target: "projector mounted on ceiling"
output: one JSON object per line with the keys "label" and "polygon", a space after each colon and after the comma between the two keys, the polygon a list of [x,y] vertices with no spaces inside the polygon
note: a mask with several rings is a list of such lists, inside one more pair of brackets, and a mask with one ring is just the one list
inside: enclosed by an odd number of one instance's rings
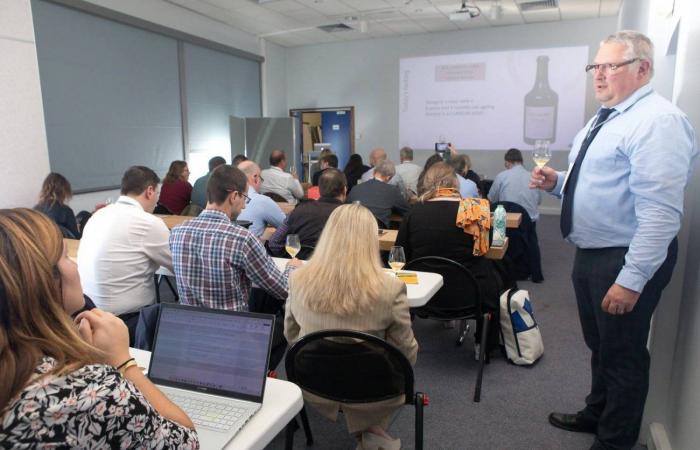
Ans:
{"label": "projector mounted on ceiling", "polygon": [[460,9],[454,12],[449,15],[449,19],[452,21],[467,21],[480,15],[481,11],[478,6],[474,5],[467,4],[466,0],[462,0],[461,7]]}

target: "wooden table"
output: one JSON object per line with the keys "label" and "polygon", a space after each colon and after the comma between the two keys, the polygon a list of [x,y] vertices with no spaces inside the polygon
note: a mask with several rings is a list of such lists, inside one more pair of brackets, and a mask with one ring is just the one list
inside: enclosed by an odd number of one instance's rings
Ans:
{"label": "wooden table", "polygon": [[[385,232],[379,236],[380,249],[383,251],[389,251],[395,244],[398,232],[398,230],[382,230]],[[507,237],[503,247],[498,247],[492,246],[489,250],[485,256],[489,259],[497,260],[502,259],[506,252],[508,245],[508,239]]]}
{"label": "wooden table", "polygon": [[192,216],[172,215],[164,215],[156,214],[156,216],[161,218],[165,223],[169,230],[182,223],[196,217]]}
{"label": "wooden table", "polygon": [[[518,228],[521,223],[522,219],[522,213],[507,213],[506,222],[506,228]],[[393,214],[389,217],[391,222],[401,222],[403,217],[397,214]]]}
{"label": "wooden table", "polygon": [[277,206],[278,205],[285,215],[287,215],[292,211],[293,211],[296,205],[293,205],[287,202],[276,202]]}

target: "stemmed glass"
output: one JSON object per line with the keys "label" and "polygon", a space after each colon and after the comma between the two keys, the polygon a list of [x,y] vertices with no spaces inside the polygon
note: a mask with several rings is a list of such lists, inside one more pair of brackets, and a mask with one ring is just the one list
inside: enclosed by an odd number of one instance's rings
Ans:
{"label": "stemmed glass", "polygon": [[389,254],[388,261],[391,268],[396,276],[398,276],[398,271],[405,265],[406,261],[404,250],[402,246],[392,246]]}
{"label": "stemmed glass", "polygon": [[536,140],[533,153],[533,159],[536,165],[540,168],[544,167],[551,158],[551,152],[549,148],[549,142],[546,140]]}
{"label": "stemmed glass", "polygon": [[286,241],[285,248],[288,254],[293,258],[298,254],[301,249],[300,239],[298,234],[290,234],[286,236]]}

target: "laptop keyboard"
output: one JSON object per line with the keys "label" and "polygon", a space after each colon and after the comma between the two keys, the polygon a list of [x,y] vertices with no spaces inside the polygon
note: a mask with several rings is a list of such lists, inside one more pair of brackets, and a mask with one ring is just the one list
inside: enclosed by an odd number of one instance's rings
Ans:
{"label": "laptop keyboard", "polygon": [[171,400],[183,409],[197,426],[204,426],[222,431],[226,431],[232,428],[243,416],[247,416],[248,412],[246,409],[233,406],[229,404],[221,403],[184,396],[169,392],[168,396]]}

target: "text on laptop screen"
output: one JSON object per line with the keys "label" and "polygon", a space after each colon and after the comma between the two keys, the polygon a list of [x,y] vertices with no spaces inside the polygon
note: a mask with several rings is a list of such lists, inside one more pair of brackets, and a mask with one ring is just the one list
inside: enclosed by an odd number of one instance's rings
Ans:
{"label": "text on laptop screen", "polygon": [[272,326],[272,319],[224,314],[199,310],[164,308],[161,312],[153,358],[149,372],[150,377],[156,378],[173,382],[249,395],[261,396],[262,392],[268,354],[268,344]]}

